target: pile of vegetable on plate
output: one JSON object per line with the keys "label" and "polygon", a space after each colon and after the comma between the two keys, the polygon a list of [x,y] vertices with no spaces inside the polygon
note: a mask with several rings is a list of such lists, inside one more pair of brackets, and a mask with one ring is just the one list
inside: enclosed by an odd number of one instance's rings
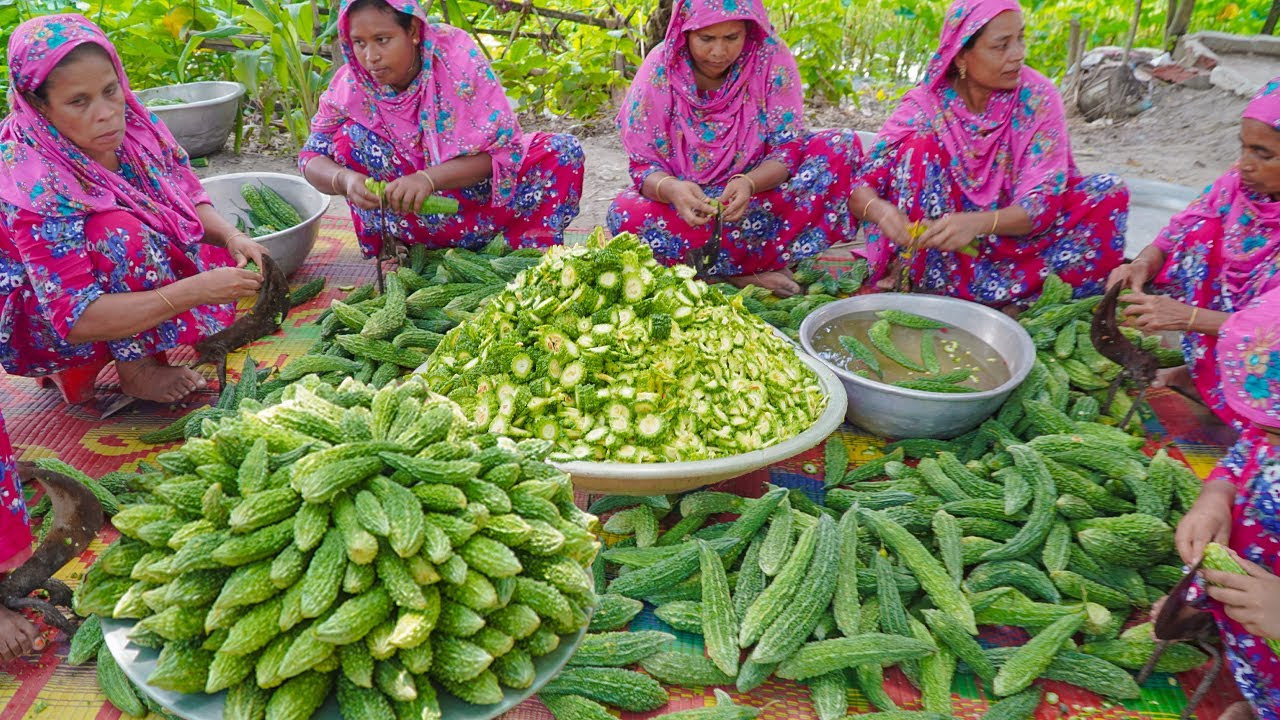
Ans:
{"label": "pile of vegetable on plate", "polygon": [[480,428],[517,438],[532,437],[554,442],[562,459],[631,462],[689,461],[723,457],[757,450],[792,437],[813,425],[827,404],[816,374],[798,356],[795,347],[742,307],[742,301],[694,279],[691,267],[658,265],[648,245],[628,233],[607,239],[600,230],[583,246],[550,248],[541,262],[529,269],[446,336],[427,361],[424,372],[432,389],[457,401]]}
{"label": "pile of vegetable on plate", "polygon": [[[312,375],[290,386],[274,406],[245,399],[239,415],[215,421],[212,433],[156,457],[161,468],[128,479],[135,496],[111,520],[123,537],[98,557],[75,594],[76,611],[83,616],[137,620],[129,640],[161,651],[149,685],[182,693],[227,691],[226,718],[309,717],[333,692],[345,717],[439,717],[437,687],[477,706],[501,702],[504,688],[528,688],[535,678],[533,661],[585,626],[596,602],[587,568],[599,546],[589,529],[595,519],[575,507],[569,478],[543,462],[551,444],[533,439],[519,444],[474,430],[451,401],[432,394],[418,379],[378,390],[350,379],[335,389]],[[99,678],[109,699],[128,714],[143,715],[142,704],[105,649],[98,649]],[[76,659],[87,659],[101,640],[91,629],[72,646]]]}

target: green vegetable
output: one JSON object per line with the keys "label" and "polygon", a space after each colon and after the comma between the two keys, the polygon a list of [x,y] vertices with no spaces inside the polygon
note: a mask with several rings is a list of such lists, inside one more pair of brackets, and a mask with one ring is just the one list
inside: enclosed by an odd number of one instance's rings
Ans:
{"label": "green vegetable", "polygon": [[877,377],[883,378],[883,373],[878,359],[874,353],[863,343],[855,337],[851,336],[839,336],[838,341],[844,349],[848,351],[853,357],[866,365],[868,369],[877,375]]}
{"label": "green vegetable", "polygon": [[868,336],[873,346],[887,358],[905,368],[918,372],[928,372],[925,367],[907,357],[893,342],[891,336],[892,328],[890,321],[882,319],[872,324],[868,330]]}
{"label": "green vegetable", "polygon": [[[722,293],[693,279],[684,266],[667,269],[654,262],[650,247],[626,233],[607,241],[601,232],[583,246],[554,248],[443,339],[424,369],[434,391],[457,398],[480,428],[516,437],[533,435],[554,443],[560,458],[641,462],[705,459],[749,451],[777,443],[811,424],[825,405],[815,377],[797,358],[792,347]],[[450,274],[470,281],[483,280],[476,265],[460,254],[453,265],[445,254]],[[524,408],[557,408],[556,412],[537,415]]]}

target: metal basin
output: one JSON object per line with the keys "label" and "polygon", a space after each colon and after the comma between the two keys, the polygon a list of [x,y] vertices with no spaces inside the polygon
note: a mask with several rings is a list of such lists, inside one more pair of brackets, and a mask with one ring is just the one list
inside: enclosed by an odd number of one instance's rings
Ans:
{"label": "metal basin", "polygon": [[1008,366],[1011,377],[1007,382],[991,390],[960,394],[933,393],[896,387],[864,378],[821,360],[840,380],[847,395],[847,417],[849,421],[874,434],[889,438],[952,438],[971,430],[997,410],[1015,388],[1023,382],[1035,361],[1035,348],[1027,332],[1015,321],[1003,313],[977,304],[948,297],[914,294],[882,293],[849,298],[824,305],[806,318],[799,331],[805,351],[818,358],[811,340],[820,328],[843,316],[893,308],[944,322],[973,335],[996,351]]}
{"label": "metal basin", "polygon": [[223,147],[234,126],[240,99],[246,89],[238,82],[207,81],[145,89],[136,93],[142,103],[162,99],[178,100],[184,104],[148,107],[168,128],[185,151],[192,157],[201,157],[214,153]]}
{"label": "metal basin", "polygon": [[202,183],[214,206],[225,218],[234,223],[237,217],[247,220],[246,204],[239,192],[243,184],[250,183],[265,185],[280,194],[304,219],[300,225],[256,238],[269,251],[286,275],[292,275],[303,263],[315,244],[320,228],[320,221],[330,202],[330,198],[314,188],[300,176],[277,173],[247,172],[222,175],[202,179]]}

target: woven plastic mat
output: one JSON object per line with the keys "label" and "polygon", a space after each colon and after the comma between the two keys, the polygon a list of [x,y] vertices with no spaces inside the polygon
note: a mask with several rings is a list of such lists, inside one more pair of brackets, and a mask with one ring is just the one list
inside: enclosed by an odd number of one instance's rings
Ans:
{"label": "woven plastic mat", "polygon": [[[130,470],[172,446],[141,444],[138,436],[162,427],[192,408],[138,403],[103,421],[92,407],[66,406],[56,391],[40,389],[32,379],[0,375],[0,405],[19,460],[56,456],[95,476],[119,469]],[[0,720],[114,720],[122,716],[99,692],[92,662],[75,668],[64,663],[69,644],[54,631],[43,628],[52,640],[41,653],[0,665]],[[259,364],[282,365],[289,358],[306,352],[319,335],[313,321],[345,288],[373,280],[373,264],[360,258],[349,216],[328,215],[323,218],[320,239],[304,267],[291,280],[295,286],[318,276],[328,279],[326,290],[318,298],[289,314],[284,330],[246,349]],[[1200,681],[1196,672],[1176,676],[1158,675],[1147,683],[1139,700],[1110,707],[1096,696],[1069,685],[1047,682],[1045,688],[1059,696],[1061,707],[1042,706],[1036,717],[1099,720],[1179,717],[1189,688]],[[1202,407],[1172,392],[1158,390],[1150,399],[1156,416],[1146,418],[1148,431],[1156,438],[1172,437],[1197,473],[1205,476],[1233,439]],[[819,448],[716,488],[758,497],[764,481],[801,489],[817,501],[822,501],[822,454]],[[735,702],[761,706],[765,720],[816,720],[806,687],[796,682],[771,680],[744,696],[727,687]],[[953,716],[978,719],[988,706],[975,678],[961,674],[953,685]],[[715,704],[712,689],[671,688],[669,705],[656,712],[622,714],[623,720],[650,718],[669,711]],[[56,575],[74,587],[100,551],[119,537],[109,526],[82,555]],[[701,637],[674,631],[655,617],[650,606],[633,621],[630,629],[663,629],[677,636],[672,649],[702,654]],[[848,426],[836,433],[847,444],[854,465],[876,457],[880,441]],[[1197,714],[1203,720],[1215,720],[1224,707],[1238,697],[1229,677],[1221,677]],[[919,695],[898,671],[887,673],[886,690],[904,709],[919,708]],[[551,720],[551,714],[535,698],[503,716],[509,720]],[[983,642],[1009,645],[1026,638],[1016,630],[985,631]],[[835,270],[851,260],[847,247],[835,249],[822,263]],[[116,388],[110,370],[99,379],[99,400],[109,400]],[[851,713],[864,713],[872,710],[858,691],[849,691]],[[229,357],[228,365],[233,380],[244,359],[244,350]],[[176,363],[192,358],[190,352],[173,354]]]}

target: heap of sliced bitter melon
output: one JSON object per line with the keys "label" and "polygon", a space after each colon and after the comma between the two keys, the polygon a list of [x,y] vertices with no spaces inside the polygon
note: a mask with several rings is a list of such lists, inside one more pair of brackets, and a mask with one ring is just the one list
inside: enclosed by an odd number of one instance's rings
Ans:
{"label": "heap of sliced bitter melon", "polygon": [[[590,516],[575,507],[568,477],[542,462],[552,445],[536,439],[518,443],[474,430],[454,403],[430,392],[419,379],[377,390],[351,379],[336,388],[312,375],[289,386],[275,406],[246,399],[238,415],[217,420],[210,433],[156,457],[163,469],[138,477],[145,501],[123,507],[112,520],[122,536],[89,569],[74,601],[79,615],[138,620],[129,638],[139,645],[160,649],[158,663],[147,682],[154,687],[186,693],[227,691],[226,718],[308,718],[334,691],[344,717],[439,717],[438,688],[474,705],[500,702],[504,687],[528,688],[535,679],[534,659],[556,649],[561,636],[583,628],[596,601],[587,567],[598,550]],[[113,702],[136,708],[126,684],[112,681]]]}
{"label": "heap of sliced bitter melon", "polygon": [[797,357],[796,349],[735,300],[695,279],[691,268],[659,266],[647,245],[628,233],[608,240],[599,231],[583,246],[551,248],[540,264],[528,270],[444,338],[425,367],[431,388],[457,401],[480,427],[515,438],[531,437],[554,442],[563,457],[580,460],[646,462],[701,460],[754,451],[792,437],[813,424],[827,403],[815,374]]}

